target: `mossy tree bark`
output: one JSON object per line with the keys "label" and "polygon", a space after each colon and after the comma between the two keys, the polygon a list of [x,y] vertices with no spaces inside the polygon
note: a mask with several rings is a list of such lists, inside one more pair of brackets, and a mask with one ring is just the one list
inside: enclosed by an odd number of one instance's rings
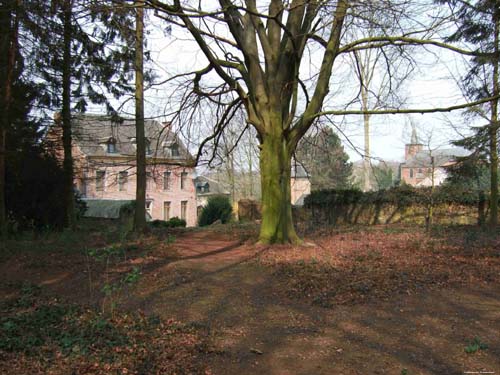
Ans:
{"label": "mossy tree bark", "polygon": [[280,133],[276,134],[265,136],[261,145],[260,164],[262,195],[262,221],[260,231],[260,237],[259,242],[264,243],[299,243],[301,242],[296,233],[293,223],[291,201],[291,157],[293,151],[284,137]]}

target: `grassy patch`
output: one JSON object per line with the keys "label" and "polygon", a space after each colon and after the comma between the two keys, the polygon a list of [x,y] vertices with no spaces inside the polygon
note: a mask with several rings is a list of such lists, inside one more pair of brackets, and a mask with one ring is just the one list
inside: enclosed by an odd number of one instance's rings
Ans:
{"label": "grassy patch", "polygon": [[480,340],[477,336],[464,348],[465,352],[469,354],[473,354],[481,350],[485,350],[488,349],[488,345]]}

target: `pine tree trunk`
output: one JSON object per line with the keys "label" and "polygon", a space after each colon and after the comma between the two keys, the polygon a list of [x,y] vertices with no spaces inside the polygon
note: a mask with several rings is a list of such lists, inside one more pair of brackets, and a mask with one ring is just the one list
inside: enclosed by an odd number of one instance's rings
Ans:
{"label": "pine tree trunk", "polygon": [[[490,157],[491,179],[490,210],[490,226],[493,228],[497,226],[498,222],[498,141],[498,131],[499,127],[498,120],[498,99],[493,99],[491,106],[491,119],[489,139],[490,140],[489,147]],[[493,96],[497,96],[500,94],[499,79],[499,63],[498,59],[500,54],[499,49],[500,26],[497,14],[494,12],[493,18],[495,23],[494,48],[493,75]]]}
{"label": "pine tree trunk", "polygon": [[[14,81],[14,73],[18,43],[18,37],[19,19],[17,15],[13,23],[13,9],[6,9],[4,8],[0,17],[1,23],[1,51],[0,49],[2,65],[6,67],[5,79],[2,85],[1,95],[4,97],[0,99],[0,108],[2,112],[0,127],[0,239],[6,239],[7,235],[7,218],[5,192],[6,186],[5,173],[6,175],[6,145],[7,129],[9,125],[9,115],[12,98],[12,88]],[[12,8],[14,8],[14,1],[12,1]]]}
{"label": "pine tree trunk", "polygon": [[292,243],[296,244],[301,242],[297,235],[293,225],[291,203],[291,158],[292,152],[281,134],[274,135],[266,135],[261,145],[260,160],[261,183],[262,189],[262,220],[260,232],[259,242],[264,244],[277,243]]}
{"label": "pine tree trunk", "polygon": [[6,151],[6,126],[8,121],[8,117],[4,115],[2,118],[2,124],[0,127],[0,239],[5,240],[7,236],[7,224],[6,205],[5,192],[6,188],[5,179],[6,165],[5,161]]}
{"label": "pine tree trunk", "polygon": [[[7,234],[7,221],[6,212],[5,189],[5,169],[6,147],[6,131],[9,123],[7,107],[8,107],[8,95],[10,83],[8,78],[9,76],[8,72],[2,79],[0,103],[3,116],[1,116],[0,129],[0,239],[5,239]],[[7,67],[7,71],[10,71],[9,57],[11,48],[10,39],[10,30],[12,13],[7,10],[0,12],[0,61],[2,67]]]}
{"label": "pine tree trunk", "polygon": [[142,1],[135,1],[136,8],[135,63],[135,109],[136,131],[136,173],[137,177],[136,190],[136,202],[134,224],[134,230],[138,233],[143,233],[146,229],[146,146],[144,124],[144,88],[143,65],[143,47],[144,33],[143,14],[144,10]]}
{"label": "pine tree trunk", "polygon": [[64,158],[63,161],[64,187],[64,198],[65,209],[64,226],[70,228],[74,228],[76,219],[75,215],[74,192],[73,184],[74,184],[73,168],[72,147],[71,105],[71,72],[72,60],[71,53],[72,5],[71,0],[65,0],[63,12],[64,12],[63,51],[62,96],[62,138]]}

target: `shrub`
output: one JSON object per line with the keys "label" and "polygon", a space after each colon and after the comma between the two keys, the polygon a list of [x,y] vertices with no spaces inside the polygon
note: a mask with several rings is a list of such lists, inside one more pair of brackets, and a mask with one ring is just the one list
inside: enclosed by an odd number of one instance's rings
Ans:
{"label": "shrub", "polygon": [[156,228],[167,228],[168,226],[168,225],[167,221],[161,220],[154,220],[150,222],[151,227]]}
{"label": "shrub", "polygon": [[178,227],[186,227],[186,221],[177,217],[173,217],[167,221],[167,227],[173,228]]}
{"label": "shrub", "polygon": [[161,220],[154,220],[149,224],[154,228],[171,228],[182,227],[186,227],[186,221],[177,217],[173,217],[167,221]]}
{"label": "shrub", "polygon": [[430,187],[422,187],[418,188],[405,185],[384,190],[364,192],[355,189],[349,190],[324,190],[314,191],[304,199],[306,207],[323,207],[328,206],[332,207],[353,204],[382,204],[387,203],[401,206],[405,206],[415,204],[429,204],[431,201],[435,204],[456,204],[473,205],[477,204],[479,198],[477,192],[464,189],[459,189],[447,186],[437,186],[432,193]]}
{"label": "shrub", "polygon": [[199,221],[199,226],[206,226],[211,224],[219,220],[223,223],[226,223],[230,221],[232,216],[232,206],[228,197],[223,195],[210,197],[207,204],[203,209],[200,216]]}

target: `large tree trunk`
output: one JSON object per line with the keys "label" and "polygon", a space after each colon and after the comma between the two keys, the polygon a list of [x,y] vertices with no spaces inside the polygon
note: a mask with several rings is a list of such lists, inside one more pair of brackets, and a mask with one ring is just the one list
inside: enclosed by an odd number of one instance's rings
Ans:
{"label": "large tree trunk", "polygon": [[144,124],[144,89],[143,66],[143,41],[144,37],[143,28],[143,14],[144,10],[142,1],[136,1],[136,34],[135,45],[136,49],[135,54],[135,109],[136,131],[136,174],[137,178],[136,189],[136,202],[134,224],[134,231],[140,233],[146,231],[146,211],[145,207],[146,203],[146,148]]}
{"label": "large tree trunk", "polygon": [[6,239],[7,235],[7,218],[6,211],[5,188],[5,171],[6,173],[5,165],[6,143],[6,120],[8,117],[4,114],[0,128],[0,239]]}
{"label": "large tree trunk", "polygon": [[[498,97],[492,101],[491,108],[491,119],[489,139],[490,141],[489,147],[490,157],[491,179],[490,210],[490,226],[494,228],[498,223],[498,140],[498,131],[499,127],[498,120]],[[495,58],[493,62],[493,96],[497,97],[500,93],[499,81],[499,64],[498,60],[499,54],[499,47],[500,27],[498,17],[494,11],[493,19],[495,23],[494,48],[494,54]]]}
{"label": "large tree trunk", "polygon": [[7,235],[7,219],[5,194],[6,152],[6,143],[7,131],[10,119],[9,114],[12,101],[12,89],[14,81],[14,74],[18,42],[18,38],[19,18],[17,14],[13,24],[13,9],[16,5],[13,0],[10,5],[13,7],[9,9],[2,9],[1,19],[0,60],[6,69],[4,79],[1,86],[2,88],[1,93],[3,97],[0,100],[0,108],[2,112],[0,127],[0,239],[5,239]]}
{"label": "large tree trunk", "polygon": [[291,161],[292,151],[288,145],[283,135],[278,134],[276,135],[266,135],[263,139],[261,146],[260,157],[260,164],[262,195],[262,220],[259,241],[261,243],[300,243],[300,239],[297,235],[293,224],[291,204]]}
{"label": "large tree trunk", "polygon": [[64,198],[65,210],[64,227],[74,228],[76,219],[75,213],[74,194],[74,190],[73,186],[74,182],[73,169],[72,146],[71,108],[71,70],[72,66],[71,57],[71,45],[72,39],[71,35],[72,9],[72,5],[71,0],[65,0],[63,12],[64,12],[63,51],[62,96],[62,139],[64,156],[63,161],[64,187]]}

